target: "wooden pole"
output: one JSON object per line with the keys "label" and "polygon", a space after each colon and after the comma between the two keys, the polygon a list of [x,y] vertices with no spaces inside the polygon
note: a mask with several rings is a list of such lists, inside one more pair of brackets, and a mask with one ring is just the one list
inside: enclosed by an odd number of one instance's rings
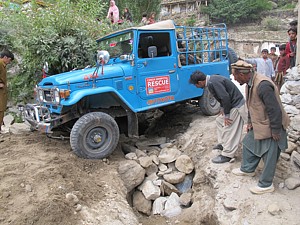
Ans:
{"label": "wooden pole", "polygon": [[[297,37],[297,42],[296,47],[297,45],[296,56],[296,65],[297,67],[300,63],[300,38]],[[300,31],[300,0],[298,0],[297,10],[298,12],[298,19],[297,32]]]}

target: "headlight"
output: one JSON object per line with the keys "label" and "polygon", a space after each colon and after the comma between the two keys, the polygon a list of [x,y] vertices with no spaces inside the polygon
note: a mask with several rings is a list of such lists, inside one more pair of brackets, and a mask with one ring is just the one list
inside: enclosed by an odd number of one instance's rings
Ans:
{"label": "headlight", "polygon": [[54,91],[54,100],[56,104],[59,104],[60,102],[60,96],[59,89],[56,88]]}
{"label": "headlight", "polygon": [[40,102],[43,102],[44,100],[43,90],[42,89],[38,89],[38,98]]}

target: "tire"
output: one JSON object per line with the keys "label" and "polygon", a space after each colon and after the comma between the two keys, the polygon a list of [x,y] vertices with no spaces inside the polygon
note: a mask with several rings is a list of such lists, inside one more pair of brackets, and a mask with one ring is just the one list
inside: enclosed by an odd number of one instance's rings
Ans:
{"label": "tire", "polygon": [[216,100],[210,92],[206,86],[204,89],[203,95],[200,97],[199,102],[199,106],[201,110],[203,113],[204,114],[208,116],[212,116],[217,114],[220,112],[221,106],[220,108],[220,103]]}
{"label": "tire", "polygon": [[109,115],[105,113],[99,112],[92,112],[85,115],[78,119],[74,125],[71,131],[70,138],[70,144],[73,151],[76,155],[83,158],[94,159],[101,159],[106,157],[110,155],[115,149],[118,143],[119,139],[119,129],[117,124],[115,120]]}
{"label": "tire", "polygon": [[[226,50],[224,50],[223,49],[222,54],[227,60],[228,58],[229,64],[229,71],[230,75],[232,73],[231,64],[236,62],[237,60],[238,62],[238,57],[234,50],[233,49],[228,47],[228,55],[226,54]],[[218,51],[215,58],[214,54],[211,55],[211,58],[215,60],[219,58],[220,58],[219,53]]]}

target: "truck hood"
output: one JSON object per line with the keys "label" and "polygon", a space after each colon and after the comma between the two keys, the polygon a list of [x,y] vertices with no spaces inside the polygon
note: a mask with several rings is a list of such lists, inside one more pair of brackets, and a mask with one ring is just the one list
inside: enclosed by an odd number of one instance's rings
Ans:
{"label": "truck hood", "polygon": [[[93,75],[95,71],[96,67],[91,68],[67,72],[51,76],[48,77],[43,79],[39,84],[39,86],[46,86],[50,85],[57,86],[66,84],[71,83],[78,83],[85,82],[92,79]],[[105,65],[103,69],[104,73],[103,75],[101,74],[102,68],[102,66],[99,67],[98,73],[97,80],[104,79],[119,77],[123,76],[124,74],[123,70],[121,66],[116,64],[112,64],[114,65]]]}

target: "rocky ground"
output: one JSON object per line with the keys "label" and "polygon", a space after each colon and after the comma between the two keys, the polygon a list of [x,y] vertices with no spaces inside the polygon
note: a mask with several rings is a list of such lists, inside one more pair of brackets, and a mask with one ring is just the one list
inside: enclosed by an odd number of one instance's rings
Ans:
{"label": "rocky ground", "polygon": [[[138,224],[148,225],[157,224],[161,225],[170,224],[245,224],[285,224],[296,225],[300,224],[298,213],[300,209],[300,187],[290,191],[286,186],[285,180],[292,176],[299,178],[299,172],[293,171],[290,161],[280,158],[274,182],[276,192],[263,195],[253,195],[248,191],[249,186],[256,185],[260,172],[259,168],[256,176],[252,178],[235,177],[231,172],[232,168],[239,167],[241,159],[241,150],[233,162],[220,165],[212,164],[210,159],[219,153],[216,150],[212,151],[212,147],[216,142],[215,117],[207,117],[202,115],[198,107],[187,104],[168,114],[159,114],[141,139],[146,137],[150,140],[160,137],[164,137],[184,154],[188,155],[193,160],[195,167],[195,176],[193,180],[191,203],[190,207],[184,207],[179,215],[170,218],[157,215],[146,216],[131,207],[131,193],[127,193],[127,189],[118,172],[120,166],[128,161],[121,149],[121,143],[109,158],[102,160],[89,160],[79,158],[72,153],[68,140],[60,140],[50,139],[36,132],[25,131],[19,134],[1,134],[0,142],[0,224],[38,224],[42,225],[59,224],[101,224],[105,225]],[[123,136],[122,143],[133,143],[137,140],[131,140]]]}

